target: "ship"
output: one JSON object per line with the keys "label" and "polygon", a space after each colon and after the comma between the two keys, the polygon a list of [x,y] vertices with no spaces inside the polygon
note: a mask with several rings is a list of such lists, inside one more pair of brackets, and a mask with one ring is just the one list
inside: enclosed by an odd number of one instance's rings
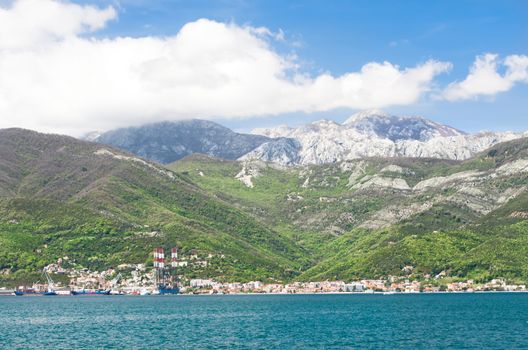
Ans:
{"label": "ship", "polygon": [[0,288],[0,296],[11,296],[16,295],[17,291],[16,290],[12,291],[14,290],[7,290],[4,288]]}
{"label": "ship", "polygon": [[97,290],[87,290],[84,289],[80,290],[72,290],[71,293],[73,295],[110,295],[110,290],[101,290],[103,289]]}

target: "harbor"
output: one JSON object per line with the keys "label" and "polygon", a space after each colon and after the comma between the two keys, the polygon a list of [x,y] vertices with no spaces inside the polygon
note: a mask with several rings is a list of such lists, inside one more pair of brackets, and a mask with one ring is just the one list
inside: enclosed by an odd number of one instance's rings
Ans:
{"label": "harbor", "polygon": [[495,292],[510,292],[514,293],[527,292],[526,286],[522,284],[509,284],[503,279],[494,279],[486,283],[476,283],[472,280],[445,283],[440,281],[414,281],[393,276],[383,279],[366,279],[348,282],[340,281],[295,282],[287,283],[265,283],[260,281],[240,282],[218,282],[212,279],[191,279],[184,283],[173,284],[165,281],[171,280],[166,276],[160,278],[160,271],[156,269],[147,275],[152,277],[151,283],[138,284],[134,279],[124,279],[119,275],[106,284],[107,288],[86,289],[76,286],[68,287],[52,284],[52,286],[40,284],[28,288],[21,286],[16,289],[0,288],[0,296],[118,296],[122,295],[137,296],[182,295],[216,295],[269,294],[283,295],[288,294],[378,294],[389,295],[393,294],[470,293]]}
{"label": "harbor", "polygon": [[[0,296],[116,296],[123,295],[140,296],[179,295],[278,294],[382,294],[387,295],[401,293],[464,293],[487,292],[527,292],[525,284],[512,283],[502,278],[495,278],[488,281],[476,281],[472,279],[458,279],[449,277],[447,272],[443,271],[435,275],[427,274],[414,274],[412,266],[405,266],[408,276],[387,276],[374,279],[365,279],[325,281],[250,281],[244,282],[220,281],[214,278],[190,278],[182,273],[183,268],[193,268],[207,266],[214,256],[210,254],[206,256],[193,251],[190,255],[182,256],[178,247],[167,248],[157,247],[152,251],[152,265],[138,264],[123,264],[114,269],[109,269],[102,271],[94,271],[84,268],[80,269],[68,268],[67,259],[59,259],[56,263],[50,264],[43,269],[41,275],[43,282],[37,282],[29,286],[22,285],[12,289],[0,288]],[[68,284],[54,281],[54,276],[60,276],[62,280],[67,280]],[[170,250],[170,255],[164,253]]]}

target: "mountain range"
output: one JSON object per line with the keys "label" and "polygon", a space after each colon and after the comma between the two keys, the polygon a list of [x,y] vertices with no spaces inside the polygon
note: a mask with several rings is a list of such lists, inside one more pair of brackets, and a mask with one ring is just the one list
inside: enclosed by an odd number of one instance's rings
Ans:
{"label": "mountain range", "polygon": [[142,157],[166,164],[194,153],[199,153],[230,160],[259,160],[287,165],[325,164],[368,157],[402,157],[465,160],[498,143],[515,139],[528,135],[527,133],[502,132],[483,132],[475,134],[469,134],[451,127],[420,117],[391,115],[379,110],[368,110],[354,114],[342,124],[327,120],[321,120],[295,128],[286,126],[264,129],[254,129],[251,134],[241,134],[210,121],[194,120],[156,123],[138,127],[119,129],[100,134],[95,132],[86,136],[89,140],[114,146]]}
{"label": "mountain range", "polygon": [[431,158],[461,160],[467,159],[498,143],[522,137],[528,134],[508,132],[501,133],[493,132],[485,132],[474,134],[467,134],[454,128],[420,117],[404,117],[394,116],[378,110],[369,110],[354,114],[342,124],[327,120],[316,121],[310,124],[295,128],[284,126],[267,129],[256,129],[252,133],[274,138],[288,138],[296,141],[295,147],[284,145],[273,140],[266,142],[242,157],[242,159],[254,159],[290,165],[303,164],[323,164],[368,157],[396,157]]}
{"label": "mountain range", "polygon": [[[213,123],[193,120],[177,123],[161,123],[97,135],[94,142],[20,129],[0,129],[0,281],[16,284],[28,280],[46,265],[61,259],[74,267],[100,270],[130,263],[150,263],[152,247],[178,245],[183,251],[212,257],[208,265],[180,271],[187,278],[214,278],[225,281],[267,280],[272,281],[347,279],[401,275],[419,279],[438,274],[449,280],[472,278],[480,282],[501,276],[513,281],[528,282],[528,139],[519,133],[466,134],[459,130],[417,117],[397,117],[370,111],[353,116],[343,124],[321,121],[297,128],[279,128],[257,131],[264,135],[239,134]],[[423,153],[386,153],[397,145],[412,145]],[[452,148],[439,148],[435,154],[424,153],[429,145],[444,145],[452,142]],[[267,146],[279,151],[270,158],[256,155]],[[111,145],[118,138],[121,134],[120,149]],[[444,156],[453,149],[458,151],[451,157]]]}

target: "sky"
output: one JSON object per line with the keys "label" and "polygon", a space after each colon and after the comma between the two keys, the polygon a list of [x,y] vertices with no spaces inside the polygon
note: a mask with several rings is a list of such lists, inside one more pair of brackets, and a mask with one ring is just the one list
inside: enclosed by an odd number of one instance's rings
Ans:
{"label": "sky", "polygon": [[528,130],[528,1],[367,1],[187,0],[94,0],[80,1],[36,0],[0,0],[0,127],[19,127],[78,136],[88,131],[109,129],[165,120],[197,118],[214,120],[236,130],[247,131],[253,128],[287,124],[293,126],[324,118],[341,122],[358,110],[379,108],[398,115],[420,115],[471,132],[486,130]]}

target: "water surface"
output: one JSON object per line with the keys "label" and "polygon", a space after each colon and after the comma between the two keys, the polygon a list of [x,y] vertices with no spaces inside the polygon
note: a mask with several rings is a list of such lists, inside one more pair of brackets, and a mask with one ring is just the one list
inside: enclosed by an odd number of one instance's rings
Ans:
{"label": "water surface", "polygon": [[54,297],[0,297],[0,349],[6,349],[258,349],[358,349],[362,348],[421,349],[528,349],[528,293],[486,293],[482,294],[347,295],[256,295],[132,297],[128,296]]}

